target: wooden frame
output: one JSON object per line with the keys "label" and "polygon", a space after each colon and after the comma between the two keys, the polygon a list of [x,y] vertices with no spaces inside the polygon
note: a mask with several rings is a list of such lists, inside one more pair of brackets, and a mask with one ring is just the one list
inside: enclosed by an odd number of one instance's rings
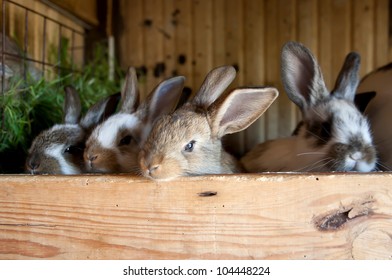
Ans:
{"label": "wooden frame", "polygon": [[47,176],[0,175],[0,259],[253,259],[392,259],[392,177],[390,173],[348,174],[248,174],[183,178],[170,182],[155,183],[144,178],[121,175]]}

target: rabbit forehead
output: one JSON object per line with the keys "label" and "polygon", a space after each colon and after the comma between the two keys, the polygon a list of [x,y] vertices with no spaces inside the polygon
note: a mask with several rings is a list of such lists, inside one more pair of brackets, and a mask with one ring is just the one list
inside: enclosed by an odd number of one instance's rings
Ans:
{"label": "rabbit forehead", "polygon": [[136,132],[138,131],[140,127],[142,122],[138,117],[132,114],[119,113],[121,114],[114,115],[109,118],[104,122],[95,128],[91,135],[90,139],[95,139],[102,147],[106,148],[110,148],[114,147],[118,137],[118,133],[125,130],[128,130]]}
{"label": "rabbit forehead", "polygon": [[35,139],[30,149],[30,153],[34,152],[43,151],[52,144],[59,144],[70,145],[75,144],[84,140],[85,134],[83,129],[79,125],[75,124],[59,124],[61,125],[56,125],[51,128],[40,133]]}
{"label": "rabbit forehead", "polygon": [[64,151],[67,146],[68,145],[62,144],[51,144],[44,152],[46,156],[54,158],[58,163],[60,167],[61,171],[60,173],[63,174],[79,174],[81,173],[79,169],[75,166],[66,160],[63,155]]}
{"label": "rabbit forehead", "polygon": [[211,135],[211,131],[209,125],[205,116],[194,112],[177,112],[171,115],[167,115],[157,120],[147,140],[150,144],[156,145],[158,144],[162,147],[166,147],[169,151],[172,146],[183,145],[193,140],[203,140],[210,139]]}
{"label": "rabbit forehead", "polygon": [[360,140],[367,144],[372,144],[372,139],[368,122],[365,116],[360,113],[353,103],[344,99],[332,98],[329,102],[321,103],[310,112],[309,119],[329,123],[332,129],[331,135],[334,142],[349,143],[353,138],[358,139],[362,139]]}

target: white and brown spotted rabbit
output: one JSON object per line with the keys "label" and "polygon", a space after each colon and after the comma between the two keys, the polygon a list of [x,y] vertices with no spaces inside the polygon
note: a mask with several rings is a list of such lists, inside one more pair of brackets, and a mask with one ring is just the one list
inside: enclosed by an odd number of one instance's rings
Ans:
{"label": "white and brown spotted rabbit", "polygon": [[248,172],[281,171],[355,171],[368,172],[374,170],[376,163],[376,152],[373,142],[368,121],[356,106],[354,100],[356,91],[359,81],[358,74],[360,63],[360,55],[354,52],[348,54],[336,82],[335,87],[330,93],[326,88],[320,68],[312,53],[302,44],[295,42],[289,42],[282,49],[282,78],[285,89],[290,99],[298,106],[302,113],[302,121],[293,136],[265,142],[256,146],[241,159],[242,164]]}
{"label": "white and brown spotted rabbit", "polygon": [[152,125],[156,119],[162,115],[170,112],[174,109],[178,102],[184,85],[185,78],[181,76],[174,77],[163,81],[150,93],[146,100],[139,105],[139,97],[136,72],[134,68],[130,67],[128,72],[122,92],[122,103],[120,111],[95,128],[87,141],[84,156],[86,166],[89,172],[102,173],[137,173],[138,167],[138,155],[140,147],[149,133]]}
{"label": "white and brown spotted rabbit", "polygon": [[81,106],[79,95],[73,87],[69,86],[65,88],[64,120],[64,124],[57,124],[50,128],[42,132],[34,139],[30,148],[25,167],[27,172],[34,174],[79,174],[84,172],[83,155],[84,148],[87,137],[95,126],[114,112],[121,95],[115,94],[103,99],[91,107],[84,116],[80,120]]}

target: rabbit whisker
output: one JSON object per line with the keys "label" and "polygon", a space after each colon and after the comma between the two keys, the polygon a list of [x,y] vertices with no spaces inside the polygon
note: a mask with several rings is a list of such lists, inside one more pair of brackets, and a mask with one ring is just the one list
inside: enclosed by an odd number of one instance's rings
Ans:
{"label": "rabbit whisker", "polygon": [[[392,171],[391,168],[390,168],[384,164],[380,163],[382,162],[377,162],[377,166],[382,166],[380,167],[384,168],[384,170],[388,171]],[[382,170],[380,169],[379,169],[380,171]]]}
{"label": "rabbit whisker", "polygon": [[[295,170],[295,172],[300,172],[305,170],[311,167],[312,168],[308,170],[311,171],[315,169],[320,163],[323,164],[323,162],[325,162],[324,165],[327,164],[331,161],[332,161],[332,159],[328,157],[326,158],[324,158],[316,162],[310,164],[299,169]],[[322,165],[320,165],[322,166],[324,166]]]}
{"label": "rabbit whisker", "polygon": [[328,153],[325,152],[303,152],[305,153],[300,153],[295,156],[311,155],[324,155]]}
{"label": "rabbit whisker", "polygon": [[327,141],[319,136],[308,130],[306,130],[308,133],[320,140],[324,143],[327,143]]}

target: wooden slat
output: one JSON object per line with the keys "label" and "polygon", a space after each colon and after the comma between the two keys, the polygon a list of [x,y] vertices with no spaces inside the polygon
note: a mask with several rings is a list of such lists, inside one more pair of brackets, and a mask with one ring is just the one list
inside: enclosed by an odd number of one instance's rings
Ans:
{"label": "wooden slat", "polygon": [[389,24],[387,24],[389,20],[389,0],[375,0],[375,13],[374,18],[375,22],[374,27],[375,25],[375,35],[373,44],[374,44],[374,62],[373,69],[377,68],[385,64],[389,61],[388,55],[389,43]]}
{"label": "wooden slat", "polygon": [[226,6],[227,5],[226,0],[213,0],[213,50],[212,48],[213,54],[213,62],[214,68],[226,64],[226,56],[227,52],[226,47],[226,38],[221,35],[226,34],[226,21],[230,21],[232,19],[227,19]]}
{"label": "wooden slat", "polygon": [[164,74],[159,70],[163,70],[164,57],[163,48],[163,42],[165,35],[163,28],[163,2],[160,0],[144,0],[143,3],[144,10],[143,25],[144,26],[143,30],[144,36],[145,64],[147,68],[146,87],[146,95],[153,90],[159,82],[163,80]]}
{"label": "wooden slat", "polygon": [[90,24],[97,25],[99,24],[97,10],[98,1],[94,0],[82,0],[84,1],[76,0],[51,0],[45,2],[51,2],[61,8],[75,15]]}
{"label": "wooden slat", "polygon": [[331,32],[332,46],[331,50],[332,70],[332,79],[333,83],[329,89],[331,89],[334,84],[338,74],[343,64],[345,58],[347,54],[351,51],[352,45],[352,30],[351,19],[352,15],[351,2],[350,0],[332,0],[331,13],[331,18],[332,22],[331,27]]}
{"label": "wooden slat", "polygon": [[[282,46],[288,41],[292,40],[296,40],[296,1],[294,0],[290,1],[280,0],[278,2],[278,42],[277,47],[281,50]],[[279,114],[278,137],[286,137],[291,135],[298,122],[297,117],[297,109],[294,103],[290,100],[286,94],[281,94],[278,101],[279,108],[278,110]],[[279,87],[280,92],[283,92],[283,87]]]}
{"label": "wooden slat", "polygon": [[[265,31],[264,19],[266,15],[264,1],[254,0],[244,1],[244,50],[244,65],[241,70],[244,72],[244,80],[243,84],[246,86],[256,86],[267,85],[265,81],[265,73],[270,70],[267,64],[266,66],[265,50],[270,47],[264,45]],[[264,115],[245,131],[245,145],[244,150],[248,151],[258,143],[265,141],[265,117]]]}
{"label": "wooden slat", "polygon": [[265,21],[265,41],[266,55],[265,60],[268,70],[266,73],[266,84],[279,88],[280,94],[278,98],[269,108],[265,114],[266,122],[266,132],[265,130],[266,139],[274,139],[278,137],[279,115],[279,102],[285,98],[285,93],[281,90],[280,73],[280,54],[281,46],[278,46],[278,32],[276,32],[276,28],[278,25],[278,8],[277,1],[273,0],[266,0],[265,3],[266,12]]}
{"label": "wooden slat", "polygon": [[332,31],[331,31],[333,23],[332,16],[332,8],[331,1],[326,1],[320,0],[318,1],[319,23],[319,36],[318,40],[319,44],[317,58],[320,65],[327,88],[331,88],[334,84],[336,77],[332,75],[332,47],[333,43],[332,38]]}
{"label": "wooden slat", "polygon": [[177,61],[177,71],[180,75],[184,75],[186,78],[185,85],[191,88],[194,93],[197,89],[193,87],[193,69],[192,62],[193,58],[192,29],[192,1],[176,0],[175,3],[178,13],[176,17],[177,22],[176,33],[176,49],[178,54]]}
{"label": "wooden slat", "polygon": [[212,1],[208,0],[192,0],[193,18],[193,57],[192,61],[193,71],[193,80],[195,91],[197,91],[202,83],[206,75],[212,68],[212,46],[213,42],[212,35],[213,37],[212,28],[212,9],[213,5]]}
{"label": "wooden slat", "polygon": [[374,25],[375,21],[374,16],[375,16],[374,9],[374,0],[357,0],[353,6],[353,45],[352,50],[359,52],[362,58],[361,62],[360,75],[362,76],[367,73],[373,70],[374,50],[374,42],[376,34]]}
{"label": "wooden slat", "polygon": [[[312,49],[313,53],[316,57],[318,56],[319,32],[319,16],[318,12],[319,2],[314,0],[297,0],[297,13],[298,11],[297,20],[297,29],[298,33],[297,35],[298,41],[305,45],[309,48]],[[327,2],[326,0],[322,2]]]}
{"label": "wooden slat", "polygon": [[[6,259],[392,259],[392,199],[390,193],[392,186],[392,174],[311,174],[307,175],[285,174],[256,175],[213,176],[185,178],[170,182],[155,183],[142,178],[120,176],[0,176],[0,259]],[[209,193],[217,194],[210,196],[202,196]]]}
{"label": "wooden slat", "polygon": [[[243,22],[243,0],[225,0],[225,6],[226,18],[224,35],[226,57],[225,60],[225,64],[234,66],[238,69],[236,78],[228,89],[230,90],[239,86],[243,86],[244,84],[243,77],[244,79],[244,72],[243,68],[244,64],[244,45]],[[245,141],[244,132],[239,132],[225,137],[226,146],[228,151],[239,156],[244,155]]]}
{"label": "wooden slat", "polygon": [[175,40],[176,42],[176,37],[175,31],[177,24],[177,16],[178,12],[174,5],[174,0],[168,0],[163,2],[163,24],[160,28],[162,29],[161,32],[163,36],[163,51],[165,70],[163,74],[162,78],[168,78],[173,76],[178,75],[176,67],[177,65],[177,54]]}

